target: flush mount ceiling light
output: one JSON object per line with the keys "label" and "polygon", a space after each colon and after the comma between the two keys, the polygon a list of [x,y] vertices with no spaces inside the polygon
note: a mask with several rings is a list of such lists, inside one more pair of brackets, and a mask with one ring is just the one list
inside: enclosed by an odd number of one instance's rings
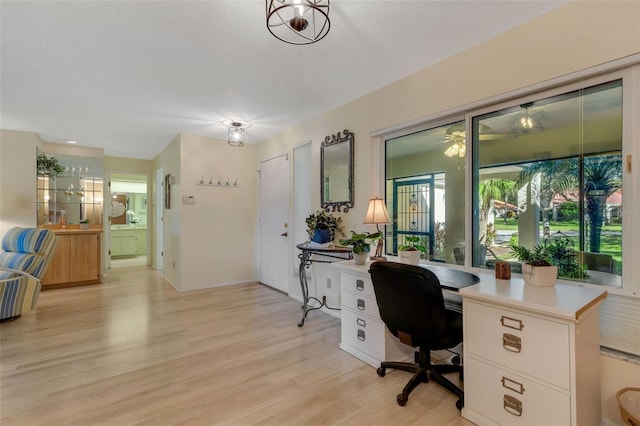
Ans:
{"label": "flush mount ceiling light", "polygon": [[228,144],[232,146],[240,147],[244,146],[245,134],[245,129],[251,125],[249,123],[238,120],[225,120],[221,122],[224,126],[228,128]]}
{"label": "flush mount ceiling light", "polygon": [[525,110],[514,115],[514,119],[512,123],[512,129],[516,135],[526,135],[526,134],[542,132],[544,129],[543,124],[544,114],[542,110],[537,110],[531,109],[533,102],[524,104],[520,106]]}
{"label": "flush mount ceiling light", "polygon": [[267,28],[276,38],[289,44],[300,45],[310,44],[318,41],[325,37],[328,33],[330,28],[329,11],[329,0],[266,0],[266,14]]}

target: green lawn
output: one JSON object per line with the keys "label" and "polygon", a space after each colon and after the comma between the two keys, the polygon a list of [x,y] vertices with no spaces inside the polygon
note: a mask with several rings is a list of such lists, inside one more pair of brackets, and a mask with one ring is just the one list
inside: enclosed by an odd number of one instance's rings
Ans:
{"label": "green lawn", "polygon": [[[563,232],[566,231],[573,231],[578,232],[579,227],[577,221],[557,222],[552,221],[550,224],[550,232],[553,233],[559,231]],[[506,224],[503,219],[496,219],[495,224],[496,230],[505,230],[518,231],[518,223],[517,219],[507,219]],[[603,226],[603,231],[614,231],[621,232],[622,224],[607,224]],[[540,226],[542,230],[542,222]]]}
{"label": "green lawn", "polygon": [[[607,224],[602,227],[603,232],[601,239],[601,243],[600,252],[612,255],[617,262],[618,271],[621,271],[622,261],[621,247],[622,243],[622,224]],[[577,233],[580,229],[577,221],[569,222],[550,222],[549,226],[551,235],[559,231],[565,233],[569,231]],[[517,232],[518,228],[518,224],[517,219],[507,219],[506,224],[503,219],[496,219],[494,224],[497,231],[510,231]],[[542,233],[542,222],[539,229]],[[500,258],[507,257],[501,255]]]}

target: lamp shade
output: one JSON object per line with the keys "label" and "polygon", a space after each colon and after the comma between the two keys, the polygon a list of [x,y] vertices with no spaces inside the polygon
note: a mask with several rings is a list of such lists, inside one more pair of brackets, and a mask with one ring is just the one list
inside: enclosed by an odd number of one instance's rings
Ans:
{"label": "lamp shade", "polygon": [[390,224],[391,222],[389,218],[384,200],[381,198],[371,198],[369,202],[368,208],[363,224]]}

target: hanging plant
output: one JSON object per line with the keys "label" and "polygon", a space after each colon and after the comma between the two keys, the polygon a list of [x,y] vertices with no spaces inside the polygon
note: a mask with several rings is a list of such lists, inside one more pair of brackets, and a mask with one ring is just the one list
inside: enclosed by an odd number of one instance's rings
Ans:
{"label": "hanging plant", "polygon": [[39,154],[37,157],[37,171],[38,175],[54,177],[63,172],[64,170],[57,159],[54,156],[48,157],[44,154]]}

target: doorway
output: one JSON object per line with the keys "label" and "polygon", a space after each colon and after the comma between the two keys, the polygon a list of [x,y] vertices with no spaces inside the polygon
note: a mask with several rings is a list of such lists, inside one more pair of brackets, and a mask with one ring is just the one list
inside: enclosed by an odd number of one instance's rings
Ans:
{"label": "doorway", "polygon": [[110,212],[109,236],[107,241],[110,267],[114,268],[136,266],[145,266],[149,264],[149,242],[147,225],[149,208],[148,185],[148,174],[118,173],[111,173],[109,186]]}

